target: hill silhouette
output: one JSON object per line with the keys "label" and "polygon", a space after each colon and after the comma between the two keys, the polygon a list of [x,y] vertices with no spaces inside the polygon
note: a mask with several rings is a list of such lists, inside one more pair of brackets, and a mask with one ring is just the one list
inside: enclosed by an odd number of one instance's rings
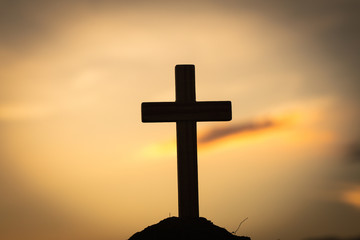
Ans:
{"label": "hill silhouette", "polygon": [[197,240],[201,239],[214,240],[250,240],[250,237],[241,236],[237,236],[232,234],[225,229],[215,225],[210,221],[205,218],[201,217],[197,219],[187,220],[176,217],[170,217],[165,219],[154,225],[147,227],[143,231],[135,233],[134,235],[129,238],[129,240],[163,240],[167,239],[180,240]]}

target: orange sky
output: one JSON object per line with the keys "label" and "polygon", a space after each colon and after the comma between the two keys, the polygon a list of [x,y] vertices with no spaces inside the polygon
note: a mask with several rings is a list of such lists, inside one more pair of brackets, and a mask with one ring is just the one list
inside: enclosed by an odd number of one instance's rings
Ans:
{"label": "orange sky", "polygon": [[128,238],[134,233],[171,215],[177,215],[177,184],[176,180],[175,123],[141,124],[140,106],[143,101],[175,101],[174,65],[183,63],[196,64],[197,101],[232,100],[233,118],[231,122],[198,123],[200,215],[233,232],[244,218],[249,218],[238,231],[238,235],[248,235],[255,239],[303,239],[308,237],[331,236],[345,237],[359,235],[360,214],[359,102],[359,46],[359,3],[354,1],[282,2],[257,1],[249,3],[228,0],[187,2],[157,1],[153,2],[139,1],[60,1],[0,1],[0,193],[0,239],[85,239]]}

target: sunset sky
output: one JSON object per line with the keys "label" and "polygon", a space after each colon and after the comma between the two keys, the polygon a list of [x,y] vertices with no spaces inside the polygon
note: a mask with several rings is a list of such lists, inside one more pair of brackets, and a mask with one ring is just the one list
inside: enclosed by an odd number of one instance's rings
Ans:
{"label": "sunset sky", "polygon": [[175,64],[194,64],[196,71],[196,94],[199,101],[232,101],[232,122],[216,122],[198,123],[198,156],[200,215],[233,232],[242,220],[248,217],[237,233],[258,240],[283,239],[294,240],[327,236],[350,237],[360,235],[360,78],[360,2],[355,0],[279,1],[202,0],[198,1],[84,1],[0,0],[0,240],[47,239],[85,240],[128,239],[132,234],[169,216],[177,216],[176,128],[174,123],[141,123],[141,102],[175,101]]}

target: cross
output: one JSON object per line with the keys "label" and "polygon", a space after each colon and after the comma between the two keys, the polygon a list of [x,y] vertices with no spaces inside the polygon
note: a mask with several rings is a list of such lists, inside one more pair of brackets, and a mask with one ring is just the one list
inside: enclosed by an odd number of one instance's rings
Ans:
{"label": "cross", "polygon": [[179,217],[185,219],[199,218],[198,184],[197,155],[197,121],[230,121],[232,117],[230,101],[196,101],[195,92],[195,65],[176,65],[175,70],[176,102],[142,102],[142,122],[176,122],[177,140],[177,159],[178,181],[178,205]]}

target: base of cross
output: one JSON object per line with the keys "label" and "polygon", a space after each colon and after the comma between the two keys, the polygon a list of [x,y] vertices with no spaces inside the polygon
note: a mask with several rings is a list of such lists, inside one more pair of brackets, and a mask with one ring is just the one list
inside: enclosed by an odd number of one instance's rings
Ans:
{"label": "base of cross", "polygon": [[129,240],[166,240],[170,239],[175,240],[196,240],[200,239],[215,240],[251,240],[250,237],[242,236],[238,236],[234,235],[223,228],[219,227],[215,225],[210,221],[204,218],[188,219],[183,219],[175,217],[172,217],[165,219],[154,225],[147,227],[143,231],[135,233]]}

